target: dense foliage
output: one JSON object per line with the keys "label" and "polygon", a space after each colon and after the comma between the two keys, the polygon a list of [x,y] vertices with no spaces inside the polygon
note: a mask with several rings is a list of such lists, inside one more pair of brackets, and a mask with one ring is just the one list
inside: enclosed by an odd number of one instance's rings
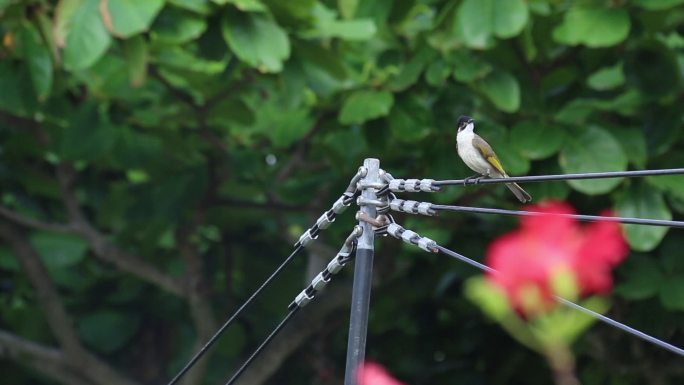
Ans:
{"label": "dense foliage", "polygon": [[[462,178],[471,174],[455,154],[454,123],[459,114],[471,114],[511,175],[679,167],[684,166],[684,142],[681,135],[684,61],[684,0],[375,0],[0,0],[0,357],[4,383],[144,384],[165,382],[289,252],[294,239],[338,197],[365,156],[379,157],[383,168],[398,177]],[[462,296],[462,281],[477,272],[456,262],[384,239],[379,242],[367,355],[383,363],[407,383],[548,384],[551,378],[541,359],[505,335]],[[684,345],[684,233],[662,227],[624,226],[632,252],[618,272],[611,316],[679,345]],[[339,383],[344,368],[350,276],[332,282],[325,300],[310,304],[245,377],[245,383]],[[290,300],[333,254],[355,221],[350,211],[325,232],[306,256],[298,259],[187,378],[185,384],[220,384],[283,315]],[[535,200],[566,199],[582,213],[595,214],[608,207],[625,216],[671,219],[684,214],[684,177],[655,177],[638,180],[615,179],[526,184]],[[677,357],[599,324],[575,345],[582,384],[682,384],[684,367]],[[437,219],[395,216],[402,224],[471,257],[480,258],[490,241],[515,225],[511,218],[446,214]],[[504,187],[455,187],[419,199],[468,205],[515,208],[518,204]]]}

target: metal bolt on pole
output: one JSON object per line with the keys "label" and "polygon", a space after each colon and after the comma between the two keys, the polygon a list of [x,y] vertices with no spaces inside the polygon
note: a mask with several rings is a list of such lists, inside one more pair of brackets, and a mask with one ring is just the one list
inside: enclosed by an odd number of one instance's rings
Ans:
{"label": "metal bolt on pole", "polygon": [[[358,221],[364,231],[358,241],[355,263],[350,319],[345,376],[345,385],[356,385],[355,371],[365,359],[365,353],[370,297],[371,291],[374,250],[374,232],[372,226],[366,222]],[[368,158],[364,160],[365,174],[362,179],[365,185],[382,182],[379,175],[379,159]],[[359,209],[370,218],[376,218],[376,207],[372,205],[364,205]],[[374,188],[368,187],[363,189],[361,196],[367,199],[377,199]]]}

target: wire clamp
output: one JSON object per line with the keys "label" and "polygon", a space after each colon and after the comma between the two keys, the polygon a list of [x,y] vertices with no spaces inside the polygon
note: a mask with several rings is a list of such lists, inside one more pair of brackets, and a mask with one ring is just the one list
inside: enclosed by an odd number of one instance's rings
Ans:
{"label": "wire clamp", "polygon": [[382,169],[379,170],[379,175],[381,179],[388,183],[394,179],[394,177],[389,173]]}
{"label": "wire clamp", "polygon": [[420,202],[412,200],[408,200],[398,199],[395,198],[390,201],[389,205],[392,210],[396,211],[409,213],[414,214],[420,214],[428,216],[437,216],[437,211],[432,208],[432,203],[426,202]]}
{"label": "wire clamp", "polygon": [[305,247],[314,240],[318,238],[318,234],[314,235],[312,234],[311,229],[309,229],[301,235],[298,241],[298,243],[304,247]]}
{"label": "wire clamp", "polygon": [[307,290],[303,290],[303,291],[299,293],[295,299],[295,300],[287,307],[291,309],[295,307],[301,307],[299,308],[306,306],[314,297],[315,296],[311,296],[305,291]]}
{"label": "wire clamp", "polygon": [[358,206],[371,205],[377,207],[382,207],[387,206],[387,202],[385,200],[377,199],[372,199],[366,198],[360,195],[357,199],[357,204]]}
{"label": "wire clamp", "polygon": [[433,192],[441,190],[439,187],[434,185],[435,179],[393,179],[388,182],[390,191],[395,192]]}
{"label": "wire clamp", "polygon": [[407,230],[401,226],[395,223],[392,223],[387,226],[386,233],[394,237],[403,241],[408,244],[415,245],[428,252],[433,253],[438,252],[437,243],[433,240],[429,238],[420,236],[419,234],[410,230]]}
{"label": "wire clamp", "polygon": [[322,230],[328,228],[335,220],[336,215],[333,210],[329,210],[324,213],[318,218],[316,222],[316,226],[318,226],[318,228]]}

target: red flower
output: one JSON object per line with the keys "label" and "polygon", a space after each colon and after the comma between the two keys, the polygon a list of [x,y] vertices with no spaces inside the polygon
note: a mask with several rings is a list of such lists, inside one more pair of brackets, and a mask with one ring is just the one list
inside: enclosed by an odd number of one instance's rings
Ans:
{"label": "red flower", "polygon": [[[486,257],[487,264],[498,272],[489,274],[489,279],[505,292],[512,306],[524,312],[529,306],[530,298],[540,300],[539,307],[546,308],[553,306],[553,280],[563,274],[569,274],[573,278],[580,295],[595,293],[604,293],[610,290],[612,285],[611,269],[627,255],[628,249],[617,223],[600,221],[581,227],[574,219],[563,217],[563,214],[573,214],[572,208],[564,203],[552,202],[537,206],[531,206],[530,210],[550,214],[523,218],[519,229],[501,237],[491,244]],[[602,215],[610,216],[609,211]]]}
{"label": "red flower", "polygon": [[357,369],[356,373],[357,385],[406,385],[391,376],[391,374],[382,366],[372,362],[366,362]]}

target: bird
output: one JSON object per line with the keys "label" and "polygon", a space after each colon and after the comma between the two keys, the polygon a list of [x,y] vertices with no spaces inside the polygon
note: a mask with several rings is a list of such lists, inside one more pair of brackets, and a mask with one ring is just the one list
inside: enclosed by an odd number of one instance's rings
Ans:
{"label": "bird", "polygon": [[[477,177],[476,180],[486,177],[497,178],[509,178],[496,154],[488,143],[478,135],[474,133],[474,120],[468,116],[460,116],[457,122],[457,134],[456,138],[458,154],[467,166],[479,175],[466,178],[466,180]],[[513,193],[520,202],[525,203],[532,201],[531,196],[521,187],[516,183],[504,183]]]}

